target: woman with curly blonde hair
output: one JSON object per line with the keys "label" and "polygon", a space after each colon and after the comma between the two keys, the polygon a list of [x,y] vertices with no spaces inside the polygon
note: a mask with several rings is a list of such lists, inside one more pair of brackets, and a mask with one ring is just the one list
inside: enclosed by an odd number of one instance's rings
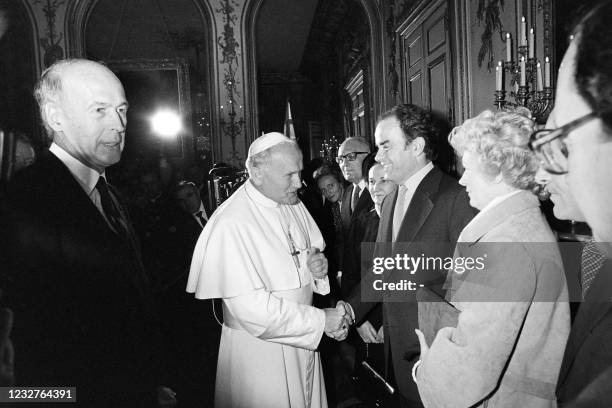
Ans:
{"label": "woman with curly blonde hair", "polygon": [[[447,282],[447,300],[456,310],[458,317],[457,326],[440,328],[429,346],[421,332],[417,331],[421,345],[421,362],[413,374],[425,407],[555,407],[555,386],[570,325],[567,291],[562,264],[555,237],[540,211],[538,198],[531,191],[536,185],[535,176],[539,164],[527,145],[534,126],[527,110],[514,111],[485,111],[453,130],[449,138],[451,144],[461,157],[465,170],[459,182],[466,187],[471,205],[481,211],[461,232]],[[432,316],[420,316],[419,321],[425,321]]]}

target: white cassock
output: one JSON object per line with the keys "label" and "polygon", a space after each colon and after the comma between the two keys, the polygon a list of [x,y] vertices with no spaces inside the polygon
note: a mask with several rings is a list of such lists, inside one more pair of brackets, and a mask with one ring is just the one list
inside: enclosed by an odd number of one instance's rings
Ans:
{"label": "white cassock", "polygon": [[223,298],[223,323],[216,379],[215,404],[216,408],[234,408],[327,407],[326,395],[319,353],[315,351],[324,332],[325,312],[312,306],[313,293],[329,294],[329,279],[314,279],[307,267],[305,249],[311,246],[324,250],[325,243],[316,224],[301,202],[295,205],[280,205],[264,196],[248,180],[212,216],[198,240],[192,261],[187,290],[200,299]]}

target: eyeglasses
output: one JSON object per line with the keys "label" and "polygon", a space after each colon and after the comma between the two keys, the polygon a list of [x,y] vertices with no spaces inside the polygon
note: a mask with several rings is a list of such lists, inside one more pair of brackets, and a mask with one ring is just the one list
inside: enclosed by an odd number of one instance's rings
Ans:
{"label": "eyeglasses", "polygon": [[567,163],[568,155],[568,150],[565,141],[566,137],[571,131],[597,117],[596,113],[592,112],[556,129],[543,129],[533,132],[530,138],[529,146],[539,160],[543,168],[549,173],[559,175],[568,173]]}
{"label": "eyeglasses", "polygon": [[362,154],[369,154],[369,152],[353,152],[345,155],[339,156],[335,159],[338,164],[342,164],[345,160],[348,161],[355,161],[357,157],[357,155]]}

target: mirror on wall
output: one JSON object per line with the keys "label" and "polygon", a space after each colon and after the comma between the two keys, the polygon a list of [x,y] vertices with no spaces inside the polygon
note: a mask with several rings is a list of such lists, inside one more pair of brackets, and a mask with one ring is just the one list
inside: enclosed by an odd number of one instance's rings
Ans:
{"label": "mirror on wall", "polygon": [[126,144],[123,158],[141,160],[152,157],[161,156],[170,159],[181,159],[190,157],[193,147],[191,120],[191,107],[189,91],[189,80],[185,61],[181,59],[108,61],[108,65],[116,74],[123,84],[129,103]]}

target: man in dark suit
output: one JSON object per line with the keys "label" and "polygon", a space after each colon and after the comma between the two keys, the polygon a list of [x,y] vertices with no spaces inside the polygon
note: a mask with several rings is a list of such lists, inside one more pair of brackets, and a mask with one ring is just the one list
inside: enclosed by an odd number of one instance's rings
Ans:
{"label": "man in dark suit", "polygon": [[[399,188],[385,198],[382,207],[377,242],[394,244],[389,256],[406,253],[410,257],[429,256],[450,256],[460,233],[476,212],[469,205],[469,200],[465,191],[455,180],[445,174],[433,164],[436,130],[429,114],[420,107],[406,104],[397,106],[382,116],[376,127],[375,140],[379,150],[375,159],[383,165],[387,177],[397,183]],[[418,310],[414,291],[405,291],[398,300],[397,294],[382,292],[385,352],[388,378],[394,377],[399,391],[399,405],[403,407],[421,407],[418,390],[411,377],[411,371],[419,356],[419,343],[414,331],[418,326]],[[360,284],[349,298],[346,306],[358,326],[377,302],[359,302],[360,295],[372,290],[373,281],[377,275],[368,272],[362,279]],[[439,282],[443,277],[443,271],[437,271],[438,275],[430,277],[429,282]],[[384,275],[385,280],[397,280],[406,276],[396,273],[396,276]]]}
{"label": "man in dark suit", "polygon": [[373,203],[367,188],[367,180],[362,170],[364,158],[371,152],[370,146],[363,138],[355,137],[349,137],[340,145],[336,159],[342,171],[344,177],[350,184],[344,191],[341,201],[342,235],[342,251],[340,263],[341,277],[341,293],[343,298],[347,296],[360,279],[358,268],[353,268],[352,259],[347,259],[355,242],[361,242],[361,234],[356,233],[364,228],[357,228],[356,224],[361,222],[362,214],[369,212],[373,207]]}
{"label": "man in dark suit", "polygon": [[[170,215],[170,225],[167,229],[166,239],[160,243],[169,250],[170,260],[175,270],[188,270],[195,245],[201,232],[208,220],[208,216],[206,208],[201,199],[200,192],[195,183],[187,181],[181,181],[177,185],[174,191],[174,197],[180,211]],[[183,292],[186,285],[186,273],[185,280],[181,288]]]}
{"label": "man in dark suit", "polygon": [[160,361],[159,336],[149,283],[142,264],[138,243],[125,208],[117,192],[105,179],[105,169],[120,160],[125,140],[127,103],[121,83],[109,69],[99,63],[79,59],[59,61],[44,71],[35,91],[44,124],[54,143],[36,162],[17,175],[8,187],[1,211],[3,283],[7,303],[14,311],[15,378],[18,386],[76,386],[79,406],[96,407],[150,407],[157,403],[174,405],[174,393],[166,387],[159,387],[161,370],[156,362]]}
{"label": "man in dark suit", "polygon": [[[168,358],[167,366],[172,380],[170,384],[179,394],[181,406],[190,407],[202,406],[213,403],[215,369],[221,328],[215,319],[213,301],[197,301],[185,291],[190,264],[196,243],[209,218],[206,207],[201,199],[200,191],[195,183],[183,180],[176,185],[172,192],[178,210],[167,214],[167,218],[161,221],[162,226],[155,240],[158,244],[156,251],[163,261],[163,271],[160,289],[156,296],[159,312],[162,319],[161,327]],[[220,316],[221,305],[217,304],[217,312]]]}
{"label": "man in dark suit", "polygon": [[[532,148],[539,156],[542,168],[550,173],[561,175],[553,177],[553,199],[556,214],[558,205],[574,200],[593,232],[593,241],[586,244],[582,256],[580,281],[584,302],[580,305],[572,325],[559,376],[556,393],[560,407],[586,406],[591,407],[609,407],[612,403],[612,387],[610,383],[610,368],[612,364],[612,236],[612,184],[610,161],[612,150],[612,56],[609,51],[612,47],[612,3],[603,0],[581,20],[559,70],[555,105],[545,129],[532,135]],[[557,189],[559,176],[567,182],[567,190]]]}

